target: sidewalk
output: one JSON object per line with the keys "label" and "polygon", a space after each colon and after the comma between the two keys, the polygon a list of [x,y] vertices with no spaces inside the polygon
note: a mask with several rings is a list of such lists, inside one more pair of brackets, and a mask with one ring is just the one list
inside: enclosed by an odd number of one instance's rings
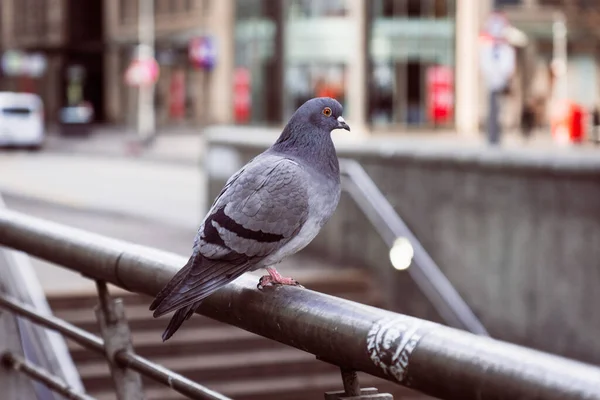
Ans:
{"label": "sidewalk", "polygon": [[77,136],[73,135],[64,136],[59,134],[56,130],[51,130],[47,136],[45,151],[53,152],[98,155],[110,157],[133,158],[146,160],[188,165],[199,165],[204,155],[204,143],[203,136],[200,130],[187,127],[172,127],[161,129],[152,142],[146,145],[141,142],[136,134],[121,127],[107,126],[99,126],[92,129],[92,132],[88,135]]}
{"label": "sidewalk", "polygon": [[[162,128],[152,142],[147,145],[142,144],[136,134],[123,128],[108,126],[98,126],[87,136],[63,136],[51,131],[47,138],[45,151],[67,154],[85,154],[125,158],[198,166],[204,160],[206,139],[214,135],[218,137],[231,137],[246,141],[257,141],[267,146],[278,136],[279,129],[262,127],[217,126],[207,128],[204,133],[200,128],[182,127],[172,127]],[[345,131],[335,135],[336,142],[341,148],[345,145],[356,146],[365,145],[365,141],[374,146],[381,145],[389,147],[410,145],[410,147],[416,146],[479,147],[489,147],[483,134],[467,137],[458,135],[454,132],[431,132],[378,133],[368,137],[352,134],[350,138]],[[539,131],[527,141],[518,132],[506,132],[502,138],[501,148],[514,148],[537,152],[552,153],[560,152],[592,153],[597,154],[600,147],[588,141],[579,145],[563,146],[554,142],[548,132]]]}

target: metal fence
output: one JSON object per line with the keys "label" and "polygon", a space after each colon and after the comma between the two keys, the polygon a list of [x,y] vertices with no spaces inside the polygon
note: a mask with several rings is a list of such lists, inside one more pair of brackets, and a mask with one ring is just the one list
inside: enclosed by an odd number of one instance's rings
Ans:
{"label": "metal fence", "polygon": [[[255,279],[243,276],[204,300],[199,310],[201,314],[313,354],[319,359],[341,367],[346,396],[358,396],[361,392],[354,371],[362,371],[439,398],[454,399],[600,399],[600,368],[588,365],[410,317],[390,312],[296,287],[278,287],[263,291],[257,291]],[[133,292],[154,296],[184,263],[185,259],[168,253],[130,244],[30,217],[10,210],[0,210],[0,245],[22,251],[80,273],[97,281],[100,303],[96,312],[101,322],[103,339],[96,337],[54,317],[43,317],[32,308],[0,295],[0,307],[61,333],[84,346],[107,355],[120,399],[136,399],[142,396],[139,373],[153,378],[192,398],[201,399],[224,399],[227,398],[136,355],[128,340],[129,335],[120,300],[109,299],[106,282]],[[62,390],[60,382],[53,382],[52,378],[9,351],[2,356],[4,364],[46,383],[55,390]],[[71,394],[69,398],[86,398],[84,394]]]}

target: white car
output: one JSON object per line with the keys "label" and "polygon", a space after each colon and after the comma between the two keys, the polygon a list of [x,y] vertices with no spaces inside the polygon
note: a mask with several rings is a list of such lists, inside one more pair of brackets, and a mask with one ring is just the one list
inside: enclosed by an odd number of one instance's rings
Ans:
{"label": "white car", "polygon": [[38,149],[42,147],[45,138],[44,111],[43,102],[37,94],[6,92],[0,92],[0,146],[28,147],[34,149]]}

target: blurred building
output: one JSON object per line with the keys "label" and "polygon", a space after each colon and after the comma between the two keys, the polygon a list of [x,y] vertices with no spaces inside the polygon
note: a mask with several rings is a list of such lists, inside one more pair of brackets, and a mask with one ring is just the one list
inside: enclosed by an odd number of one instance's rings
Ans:
{"label": "blurred building", "polygon": [[[235,20],[234,120],[239,123],[281,123],[306,99],[316,96],[333,96],[344,104],[346,117],[356,126],[384,131],[406,129],[449,129],[455,125],[455,93],[462,82],[454,72],[473,60],[472,44],[478,20],[476,1],[426,0],[334,0],[330,1],[304,0],[237,0],[235,4]],[[461,49],[466,57],[456,58],[457,46],[462,37]],[[458,8],[474,6],[472,11],[462,12]],[[469,125],[468,115],[461,120]],[[466,97],[470,88],[462,88]],[[457,26],[465,27],[459,33]],[[475,93],[476,81],[471,89]],[[464,25],[457,24],[458,17]]]}
{"label": "blurred building", "polygon": [[[334,96],[344,103],[348,117],[356,124],[384,130],[411,128],[453,128],[455,119],[466,125],[475,123],[475,110],[461,105],[471,101],[479,82],[472,80],[475,36],[479,19],[477,0],[462,0],[458,9],[454,0],[371,0],[334,0],[325,2],[312,0],[154,0],[156,57],[161,69],[155,95],[158,124],[190,123],[194,124],[223,123],[282,124],[305,99],[314,96]],[[123,77],[138,42],[138,0],[111,0],[86,2],[86,10],[75,0],[10,0],[3,2],[3,49],[16,49],[27,52],[40,51],[47,57],[49,67],[34,89],[43,95],[53,116],[56,109],[81,92],[84,99],[92,102],[97,113],[110,122],[131,123],[136,111],[137,89],[124,84]],[[218,44],[214,69],[195,68],[188,56],[190,42],[197,37],[210,37]],[[81,80],[84,75],[82,87],[73,87],[69,82]],[[2,81],[15,89],[12,78]],[[19,29],[29,29],[25,36]],[[455,71],[465,71],[462,77]],[[463,56],[455,57],[458,50]]]}
{"label": "blurred building", "polygon": [[[154,0],[155,55],[160,67],[160,72],[155,91],[156,120],[158,125],[183,124],[190,123],[196,125],[201,123],[218,122],[228,122],[228,110],[231,106],[229,91],[231,84],[229,64],[229,40],[233,13],[231,1],[201,0]],[[106,105],[108,118],[113,122],[130,123],[135,119],[137,103],[137,89],[124,84],[123,76],[133,56],[138,39],[138,0],[106,0],[106,54],[105,67],[107,75],[106,86]],[[188,54],[190,42],[195,39],[208,36],[216,40],[219,54],[216,67],[209,70],[198,68],[190,61]]]}
{"label": "blurred building", "polygon": [[[301,103],[312,96],[333,96],[345,105],[345,114],[357,131],[450,130],[458,126],[465,132],[476,132],[479,118],[477,103],[480,84],[477,74],[477,37],[484,10],[479,0],[333,0],[329,1],[311,0],[155,0],[156,56],[161,69],[155,96],[158,124],[200,124],[223,123],[281,125]],[[106,2],[106,109],[111,121],[131,124],[136,114],[137,89],[123,85],[123,76],[137,44],[137,0]],[[190,43],[197,37],[210,37],[218,44],[214,69],[198,68],[189,59]]]}
{"label": "blurred building", "polygon": [[[381,132],[455,130],[468,135],[479,131],[487,115],[487,90],[479,71],[479,38],[483,24],[493,7],[503,10],[514,27],[508,40],[517,47],[517,69],[503,96],[501,121],[506,128],[517,128],[524,103],[535,105],[539,124],[547,124],[549,104],[555,90],[555,77],[551,66],[555,48],[554,25],[558,18],[564,18],[568,32],[567,96],[589,108],[598,102],[598,29],[600,0],[327,0],[154,0],[155,56],[161,69],[154,94],[158,125],[200,125],[221,123],[281,125],[304,100],[314,96],[334,96],[344,104],[346,117],[358,131]],[[137,88],[125,85],[124,76],[138,43],[138,0],[2,0],[0,25],[2,54],[11,50],[44,55],[47,65],[42,76],[1,76],[0,85],[5,89],[37,91],[44,96],[50,119],[54,119],[60,106],[86,100],[93,104],[98,121],[133,125],[137,109]],[[208,40],[216,46],[215,62],[203,67],[190,60],[190,48],[200,40]]]}
{"label": "blurred building", "polygon": [[[506,94],[507,113],[503,116],[505,125],[512,127],[518,125],[519,114],[524,104],[528,103],[534,107],[537,125],[548,125],[551,109],[551,100],[556,96],[565,97],[581,105],[588,110],[598,105],[599,97],[598,87],[600,38],[600,0],[497,0],[498,7],[513,25],[526,35],[528,42],[517,50],[517,68],[515,76]],[[553,62],[560,43],[556,42],[557,24],[564,20],[567,35],[566,46],[567,57],[566,64],[566,75],[562,84],[562,89],[557,85],[556,66]]]}
{"label": "blurred building", "polygon": [[104,80],[102,64],[103,55],[102,0],[88,0],[84,2],[77,0],[1,0],[0,5],[1,25],[0,44],[2,51],[2,65],[0,79],[0,85],[3,90],[28,91],[40,94],[44,98],[46,117],[51,121],[56,121],[61,107],[68,105],[77,105],[85,101],[89,102],[93,106],[97,119],[101,121],[104,117],[104,97],[103,84]]}

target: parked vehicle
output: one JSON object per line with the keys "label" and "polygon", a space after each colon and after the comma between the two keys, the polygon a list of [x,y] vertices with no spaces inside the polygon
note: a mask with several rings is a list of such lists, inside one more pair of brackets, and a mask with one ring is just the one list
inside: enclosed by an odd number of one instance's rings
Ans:
{"label": "parked vehicle", "polygon": [[89,135],[94,117],[94,110],[91,104],[86,101],[85,101],[73,106],[67,106],[60,109],[59,120],[59,130],[62,135],[75,135],[82,136]]}
{"label": "parked vehicle", "polygon": [[44,109],[42,100],[38,95],[29,93],[0,92],[0,146],[29,147],[27,148],[38,149],[42,147],[45,139]]}

